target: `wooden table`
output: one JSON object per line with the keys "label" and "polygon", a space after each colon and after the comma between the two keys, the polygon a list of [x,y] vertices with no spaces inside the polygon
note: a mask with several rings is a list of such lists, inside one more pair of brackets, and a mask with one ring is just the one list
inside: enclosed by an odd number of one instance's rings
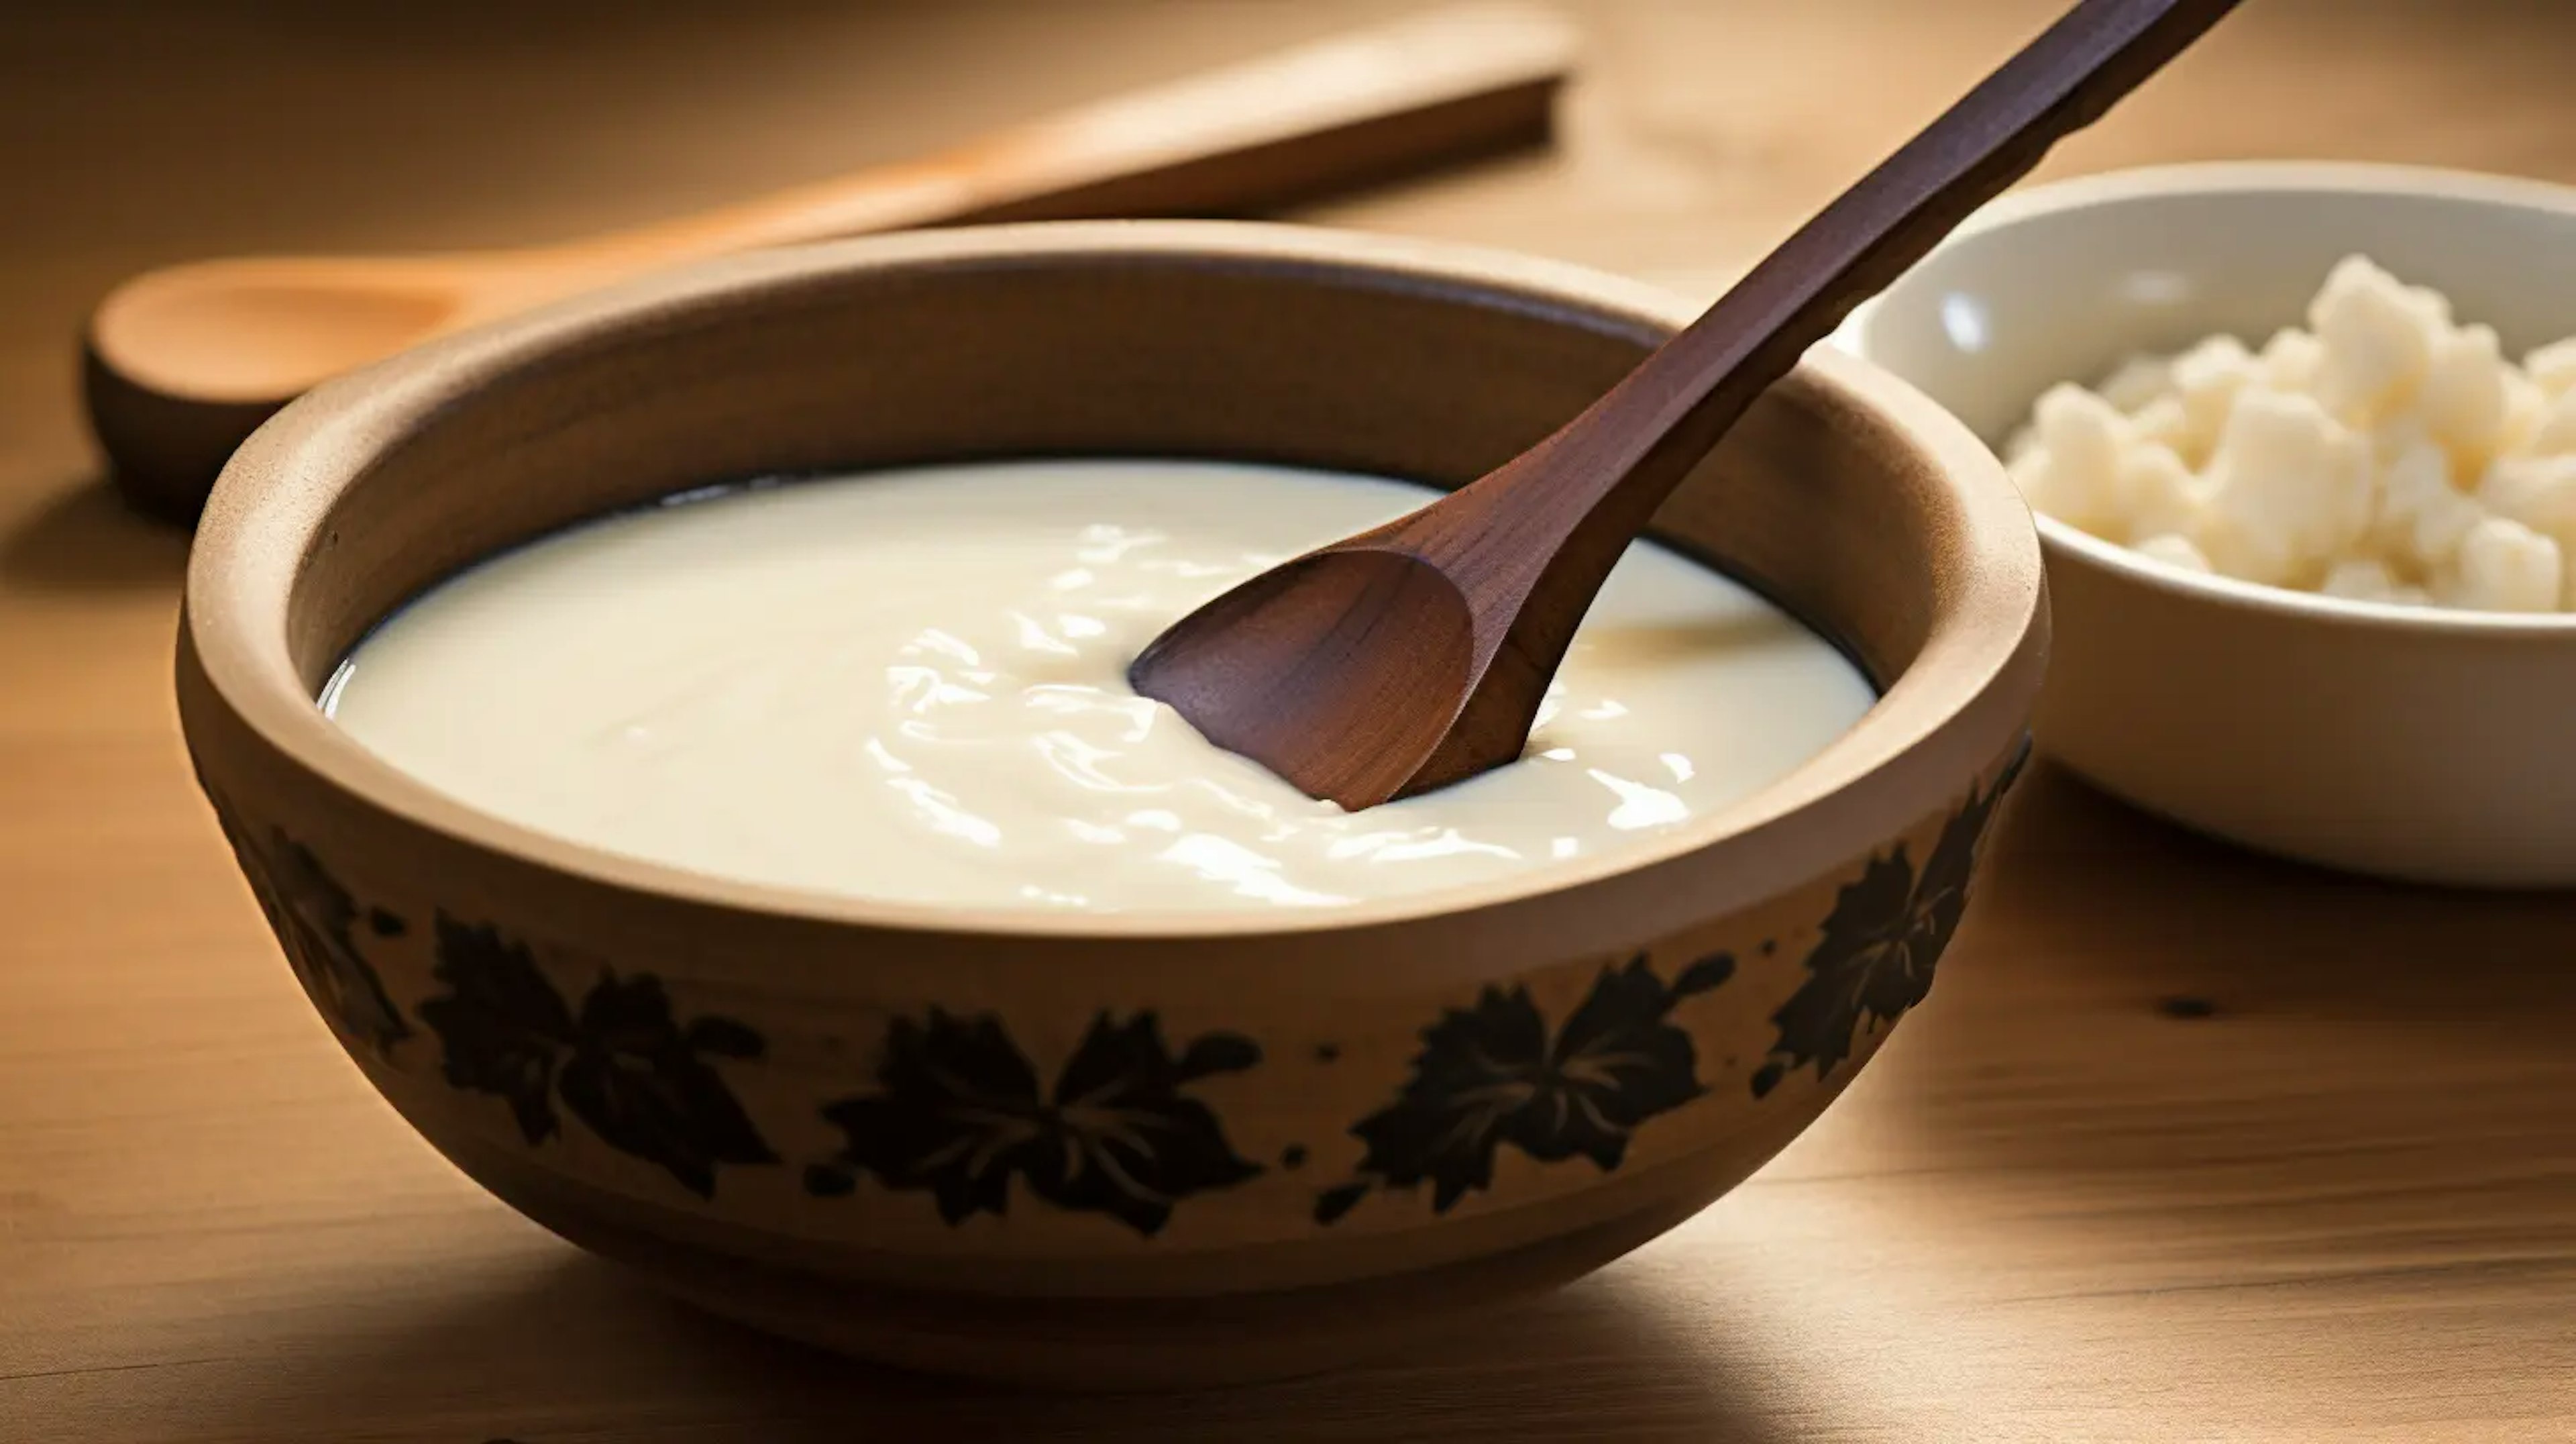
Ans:
{"label": "wooden table", "polygon": [[[703,1321],[537,1231],[453,1173],[371,1096],[295,990],[189,781],[165,681],[183,539],[126,517],[104,491],[76,412],[72,340],[84,310],[122,272],[211,250],[519,241],[648,215],[915,149],[1051,105],[1373,17],[1394,3],[805,3],[326,6],[275,0],[129,0],[0,18],[0,1433],[0,1441],[726,1441],[904,1439],[2254,1440],[2576,1440],[2576,900],[2491,900],[2389,890],[2254,861],[2140,819],[2043,768],[1933,1001],[1825,1120],[1759,1177],[1684,1228],[1593,1279],[1417,1357],[1309,1383],[1194,1398],[1068,1401],[983,1395],[874,1373]],[[1334,208],[1328,220],[1522,247],[1711,289],[2039,22],[2051,0],[1606,0],[1580,7],[1599,44],[1561,151]],[[2576,176],[2576,15],[2563,0],[2255,0],[2215,41],[2051,166],[2058,171],[2179,157],[2323,153]]]}

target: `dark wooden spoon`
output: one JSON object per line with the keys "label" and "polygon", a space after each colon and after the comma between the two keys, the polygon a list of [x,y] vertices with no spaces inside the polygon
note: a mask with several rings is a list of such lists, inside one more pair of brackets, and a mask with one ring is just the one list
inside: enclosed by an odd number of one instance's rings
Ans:
{"label": "dark wooden spoon", "polygon": [[1972,212],[2034,167],[2057,140],[2091,123],[2235,8],[2236,0],[2084,0],[1928,128],[1802,228],[1702,316],[1572,421],[1514,460],[1414,514],[1294,559],[1218,597],[1162,633],[1130,667],[1137,691],[1170,704],[1214,743],[1264,764],[1309,794],[1355,810],[1459,781],[1519,757],[1548,682],[1610,569],[1664,499],[1762,393],[1865,298],[1894,280]]}

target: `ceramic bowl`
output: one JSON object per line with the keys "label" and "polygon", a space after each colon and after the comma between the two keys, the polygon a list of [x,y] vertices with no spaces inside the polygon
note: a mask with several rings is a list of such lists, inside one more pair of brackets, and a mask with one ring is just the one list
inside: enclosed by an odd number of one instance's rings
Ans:
{"label": "ceramic bowl", "polygon": [[1779,387],[1663,511],[1661,532],[1765,589],[1847,646],[1884,686],[1866,720],[1760,796],[1616,861],[1331,913],[1058,916],[897,906],[727,882],[571,845],[455,803],[376,760],[316,711],[316,687],[372,622],[465,563],[580,519],[723,479],[955,458],[1092,454],[1222,456],[1463,483],[1546,434],[1686,319],[1658,294],[1549,264],[1293,229],[1199,223],[958,230],[728,260],[459,338],[318,391],[263,429],[226,470],[196,537],[176,670],[185,733],[203,784],[305,990],[370,1082],[454,1164],[534,1220],[708,1307],[765,1328],[900,1365],[1085,1388],[1191,1384],[1302,1372],[1399,1347],[1512,1295],[1572,1279],[1671,1227],[1736,1184],[1815,1118],[1928,986],[2025,735],[2046,641],[2043,569],[2026,511],[1976,438],[1900,383],[1853,361],[1822,358]]}
{"label": "ceramic bowl", "polygon": [[[2465,614],[2347,601],[2185,573],[2044,518],[2040,521],[2060,639],[2036,722],[2041,749],[2110,793],[2181,823],[2257,849],[2324,865],[2412,881],[2502,887],[2576,885],[2576,769],[2564,765],[2566,718],[2576,712],[2576,617]],[[1998,444],[2054,381],[2095,381],[2131,352],[2177,350],[2209,333],[2231,332],[2258,346],[2281,325],[2301,324],[2306,303],[2335,261],[2356,251],[2453,297],[2461,320],[2494,324],[2511,355],[2576,332],[2576,191],[2533,183],[2411,169],[2319,164],[2218,164],[2117,173],[2029,190],[1992,206],[1845,326],[1846,348],[1906,378]]]}

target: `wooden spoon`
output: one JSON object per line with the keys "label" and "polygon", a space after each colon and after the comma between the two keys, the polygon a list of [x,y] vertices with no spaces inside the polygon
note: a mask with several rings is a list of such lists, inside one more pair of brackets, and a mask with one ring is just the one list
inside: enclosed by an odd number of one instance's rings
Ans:
{"label": "wooden spoon", "polygon": [[1456,782],[1519,757],[1543,695],[1583,615],[1619,557],[1671,491],[1760,394],[1865,298],[1895,279],[1972,212],[2036,165],[2055,141],[2096,119],[2235,8],[2236,0],[2084,0],[1949,111],[1800,230],[1700,318],[1574,419],[1516,459],[1412,515],[1297,558],[1220,596],[1161,634],[1131,666],[1138,692],[1170,704],[1214,743],[1262,763],[1307,792],[1354,810]]}
{"label": "wooden spoon", "polygon": [[231,450],[288,400],[326,379],[443,334],[675,262],[737,249],[933,224],[1254,210],[1546,138],[1554,95],[1576,55],[1572,28],[1544,9],[1498,2],[1436,12],[1062,114],[922,162],[877,169],[700,216],[543,248],[380,257],[244,258],[187,265],[138,276],[107,297],[86,335],[85,384],[94,428],[127,495],[149,511],[191,522]]}

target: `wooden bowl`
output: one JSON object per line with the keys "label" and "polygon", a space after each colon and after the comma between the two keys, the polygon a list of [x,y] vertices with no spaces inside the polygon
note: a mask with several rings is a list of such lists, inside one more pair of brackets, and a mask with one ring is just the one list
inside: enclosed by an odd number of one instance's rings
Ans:
{"label": "wooden bowl", "polygon": [[1976,850],[2022,752],[2048,631],[2036,536],[2001,469],[1964,428],[1890,377],[1823,357],[1780,386],[1663,512],[1661,534],[1755,583],[1848,645],[1885,688],[1866,719],[1789,778],[1643,852],[1485,886],[1326,913],[1075,916],[898,906],[724,881],[570,845],[458,804],[377,760],[318,713],[316,688],[372,622],[467,562],[574,521],[727,478],[975,457],[1082,454],[1235,457],[1462,483],[1544,435],[1687,318],[1677,303],[1603,277],[1531,261],[1289,228],[1163,222],[958,230],[735,258],[588,299],[417,352],[316,392],[264,428],[224,473],[196,539],[176,666],[179,703],[198,774],[301,982],[370,1082],[455,1165],[536,1221],[710,1308],[771,1330],[907,1367],[1097,1389],[1289,1375],[1397,1348],[1518,1294],[1572,1280],[1681,1221],[1751,1173],[1819,1113],[1924,991],[1959,918]]}
{"label": "wooden bowl", "polygon": [[[2576,706],[2576,616],[2476,614],[2341,599],[2182,571],[2044,517],[2040,524],[2062,638],[2036,722],[2041,750],[2111,793],[2184,825],[2279,856],[2407,881],[2478,887],[2576,887],[2576,769],[2565,765],[2565,719]],[[1990,207],[1843,328],[1844,347],[1910,380],[1999,446],[2053,382],[2094,382],[2138,350],[2174,353],[2217,331],[2255,345],[2295,322],[2333,264],[2356,250],[2453,298],[2461,321],[2493,324],[2511,356],[2576,333],[2576,188],[2422,169],[2330,163],[2240,162],[2152,168],[2077,179],[2020,193]]]}

